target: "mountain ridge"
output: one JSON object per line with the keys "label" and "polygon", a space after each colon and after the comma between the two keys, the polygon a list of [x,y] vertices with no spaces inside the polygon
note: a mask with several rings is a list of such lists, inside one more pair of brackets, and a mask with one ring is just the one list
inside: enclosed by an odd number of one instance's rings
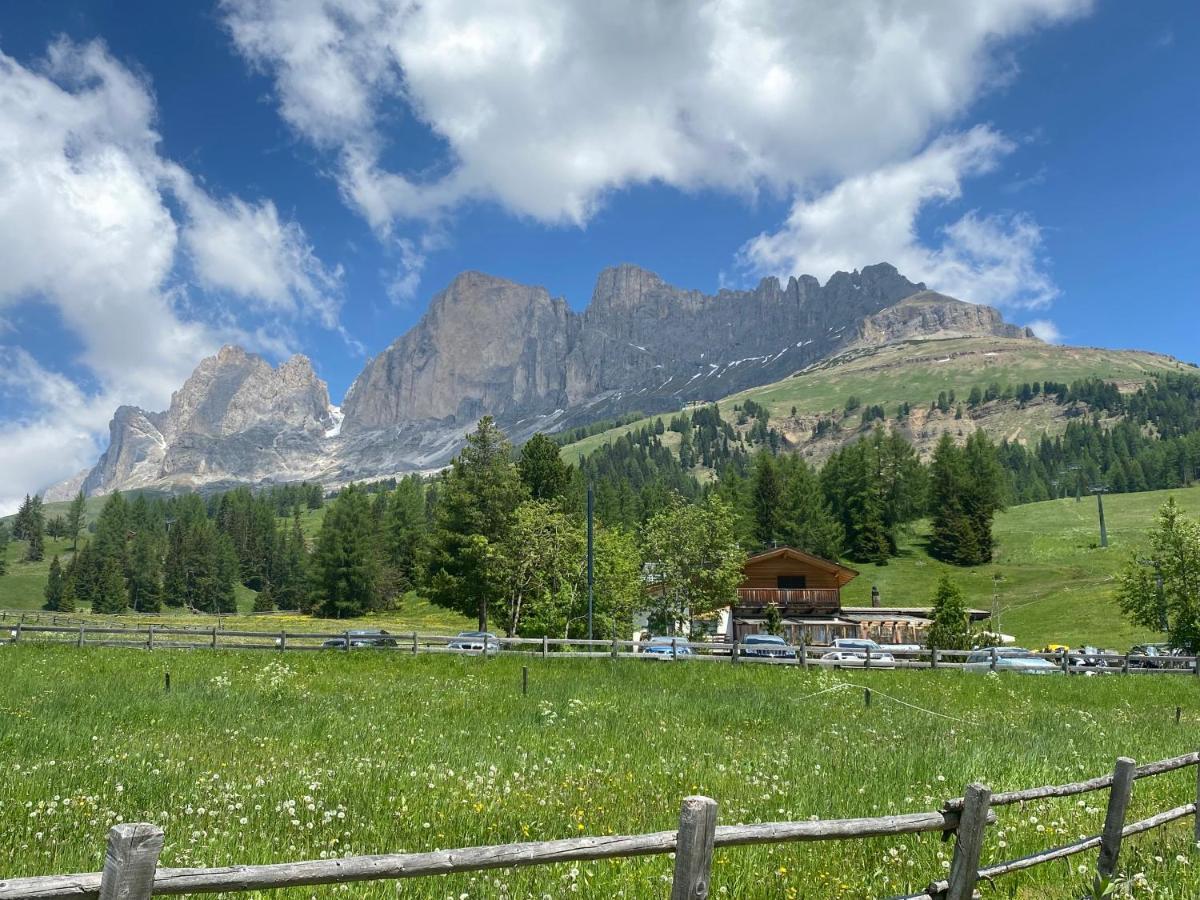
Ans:
{"label": "mountain ridge", "polygon": [[753,290],[722,290],[714,294],[676,287],[644,268],[626,263],[601,270],[587,308],[578,313],[545,289],[474,271],[462,272],[432,298],[420,321],[368,361],[337,409],[307,358],[298,355],[276,366],[233,345],[202,361],[162,413],[121,406],[110,424],[110,445],[82,483],[88,495],[135,488],[178,489],[278,481],[314,480],[334,484],[439,468],[456,452],[465,433],[483,413],[494,415],[515,440],[632,411],[661,412],[690,402],[709,401],[782,378],[851,348],[929,335],[980,334],[1037,342],[1030,331],[1006,323],[998,311],[930,292],[885,262],[851,272],[837,272],[823,285],[811,276],[763,279]]}

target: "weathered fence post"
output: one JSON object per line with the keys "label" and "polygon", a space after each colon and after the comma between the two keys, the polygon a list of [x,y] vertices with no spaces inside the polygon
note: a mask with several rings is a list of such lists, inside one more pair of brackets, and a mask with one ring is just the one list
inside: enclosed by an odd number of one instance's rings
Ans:
{"label": "weathered fence post", "polygon": [[618,641],[615,635],[612,639],[611,646],[611,658],[615,660],[618,658]]}
{"label": "weathered fence post", "polygon": [[717,815],[717,804],[715,800],[701,796],[690,796],[683,799],[676,845],[675,864],[671,895],[671,900],[704,900],[709,897],[711,871]]}
{"label": "weathered fence post", "polygon": [[997,672],[998,662],[998,652],[996,647],[993,645],[990,649],[990,672]]}
{"label": "weathered fence post", "polygon": [[162,829],[152,824],[140,823],[123,823],[113,827],[109,834],[99,893],[99,900],[149,900],[152,893],[158,857],[163,847],[164,837]]}
{"label": "weathered fence post", "polygon": [[731,649],[731,662],[735,664],[739,663],[740,651],[740,642],[735,640]]}
{"label": "weathered fence post", "polygon": [[1124,655],[1122,662],[1122,674],[1129,674],[1130,669],[1129,660],[1129,655],[1128,653]]}
{"label": "weathered fence post", "polygon": [[217,626],[212,626],[211,633],[211,648],[215,650],[218,645],[217,630]]}
{"label": "weathered fence post", "polygon": [[673,661],[678,659],[677,637],[672,637],[671,645],[672,659]]}
{"label": "weathered fence post", "polygon": [[991,791],[987,786],[977,783],[967,785],[956,835],[956,842],[950,870],[945,900],[971,900],[978,877],[979,864],[984,832],[987,822]]}
{"label": "weathered fence post", "polygon": [[1194,843],[1200,847],[1200,762],[1197,765],[1197,778],[1195,804],[1196,810],[1194,818]]}
{"label": "weathered fence post", "polygon": [[805,640],[802,637],[799,647],[799,660],[802,668],[807,669],[808,667],[808,658],[806,644]]}
{"label": "weathered fence post", "polygon": [[146,646],[148,650],[152,650],[154,645],[154,624],[149,624],[147,630],[147,641]]}
{"label": "weathered fence post", "polygon": [[77,647],[83,648],[85,641],[85,626],[80,623],[78,636],[77,641]]}
{"label": "weathered fence post", "polygon": [[542,642],[541,655],[543,659],[546,659],[548,655],[548,636],[543,634],[542,638]]}
{"label": "weathered fence post", "polygon": [[938,668],[939,660],[939,652],[937,647],[931,647],[931,669],[934,669]]}
{"label": "weathered fence post", "polygon": [[415,630],[412,635],[412,652],[414,655],[418,653],[418,636]]}
{"label": "weathered fence post", "polygon": [[344,651],[348,652],[351,648],[350,634],[348,630],[344,632],[343,641],[343,647]]}
{"label": "weathered fence post", "polygon": [[1066,650],[1062,650],[1060,653],[1060,660],[1061,668],[1063,673],[1069,675],[1069,657]]}
{"label": "weathered fence post", "polygon": [[15,643],[19,642],[22,634],[23,619],[18,622],[13,633],[13,642]]}
{"label": "weathered fence post", "polygon": [[280,632],[280,636],[278,642],[278,646],[281,652],[286,651],[287,647],[287,634],[285,630]]}
{"label": "weathered fence post", "polygon": [[1097,869],[1098,873],[1102,878],[1109,879],[1115,874],[1122,840],[1126,813],[1130,800],[1133,786],[1135,766],[1134,760],[1126,757],[1119,757],[1116,762],[1102,833]]}
{"label": "weathered fence post", "polygon": [[866,653],[865,654],[864,668],[868,670],[871,666],[871,649],[868,644],[865,648]]}

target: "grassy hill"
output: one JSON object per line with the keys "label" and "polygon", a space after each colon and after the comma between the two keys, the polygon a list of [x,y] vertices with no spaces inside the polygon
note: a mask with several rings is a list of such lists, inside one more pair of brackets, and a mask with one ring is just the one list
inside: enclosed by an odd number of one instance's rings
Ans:
{"label": "grassy hill", "polygon": [[926,526],[922,523],[903,538],[901,556],[886,566],[859,566],[860,576],[843,591],[847,605],[869,605],[871,585],[878,585],[884,605],[929,605],[940,573],[947,571],[960,586],[973,607],[991,610],[994,589],[999,602],[1001,631],[1014,636],[1025,647],[1059,641],[1073,646],[1091,644],[1124,651],[1134,642],[1162,638],[1130,624],[1122,617],[1115,600],[1115,577],[1132,550],[1144,545],[1158,509],[1172,495],[1191,516],[1200,516],[1200,485],[1188,489],[1107,496],[1104,500],[1110,547],[1099,549],[1097,505],[1093,498],[1056,500],[1015,507],[997,516],[995,527],[998,551],[994,564],[970,569],[948,566],[930,558],[924,548]]}
{"label": "grassy hill", "polygon": [[[727,418],[734,405],[751,400],[768,408],[773,425],[781,423],[786,434],[793,407],[798,417],[841,411],[852,396],[865,405],[883,405],[891,417],[901,401],[925,408],[943,391],[954,391],[964,400],[972,388],[997,382],[1002,386],[1044,380],[1067,383],[1094,376],[1133,389],[1159,373],[1196,370],[1172,358],[1148,352],[1066,347],[1032,341],[989,337],[902,342],[878,348],[857,348],[783,380],[725,397],[718,403]],[[1045,405],[1038,404],[1016,415],[999,416],[984,425],[995,438],[1002,435],[1029,440],[1057,427],[1046,415]],[[563,459],[572,463],[630,430],[639,429],[657,417],[649,417],[590,436],[562,448]]]}

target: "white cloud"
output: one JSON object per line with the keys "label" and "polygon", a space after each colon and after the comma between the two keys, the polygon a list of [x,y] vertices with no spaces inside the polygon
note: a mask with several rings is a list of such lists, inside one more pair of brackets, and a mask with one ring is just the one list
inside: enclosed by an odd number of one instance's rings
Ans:
{"label": "white cloud", "polygon": [[1028,323],[1028,327],[1033,331],[1036,337],[1048,343],[1061,343],[1063,336],[1056,324],[1052,321],[1047,319],[1038,319]]}
{"label": "white cloud", "polygon": [[70,379],[44,368],[27,352],[19,348],[0,346],[0,398],[16,396],[36,403],[41,411],[29,417],[4,422],[0,432],[0,454],[8,471],[0,490],[0,514],[7,514],[16,508],[24,495],[76,472],[93,463],[102,449],[99,440],[113,407],[105,408],[88,396]]}
{"label": "white cloud", "polygon": [[[199,283],[237,294],[259,318],[312,310],[326,326],[336,327],[338,272],[320,264],[299,227],[280,220],[273,204],[209,198],[186,171],[159,154],[154,99],[147,83],[111,57],[103,44],[58,41],[38,68],[28,68],[0,52],[0,310],[34,302],[51,306],[80,350],[73,362],[85,372],[89,389],[47,390],[47,384],[63,384],[22,349],[18,367],[7,377],[8,399],[2,452],[13,488],[34,490],[77,469],[83,451],[94,456],[95,440],[118,403],[160,408],[201,357],[228,340],[246,339],[252,347],[258,326],[244,327],[242,318],[220,302],[193,303],[177,272],[186,247]],[[9,315],[3,339],[21,341]],[[183,215],[173,215],[170,199],[178,200]]]}
{"label": "white cloud", "polygon": [[273,203],[268,200],[253,205],[234,196],[220,202],[198,189],[187,174],[178,170],[173,187],[188,212],[182,235],[200,283],[208,288],[227,291],[257,301],[270,311],[289,315],[312,314],[327,328],[337,328],[342,270],[327,268],[315,254],[299,224],[281,221]]}
{"label": "white cloud", "polygon": [[780,230],[753,238],[742,249],[743,264],[753,272],[774,274],[809,273],[823,279],[839,270],[851,270],[869,261],[888,260],[909,276],[927,282],[931,288],[974,302],[1029,307],[1045,306],[1057,292],[1042,267],[1040,229],[1025,216],[983,216],[971,211],[941,230],[940,241],[931,247],[921,243],[917,227],[919,214],[931,205],[959,199],[963,179],[993,170],[1014,145],[993,130],[980,126],[963,133],[943,136],[914,157],[841,182],[823,194],[798,198]]}
{"label": "white cloud", "polygon": [[[988,85],[1011,75],[1012,64],[996,50],[1003,40],[1086,11],[1090,0],[843,0],[737,0],[679,3],[644,0],[448,0],[420,5],[402,0],[221,0],[226,22],[239,52],[274,78],[281,114],[302,136],[338,153],[343,192],[379,230],[386,231],[397,218],[436,218],[468,198],[496,201],[514,213],[549,222],[583,223],[612,189],[655,181],[686,189],[714,187],[742,192],[802,190],[814,180],[851,177],[890,163],[920,148],[933,130],[953,119]],[[445,154],[430,170],[394,171],[382,163],[388,125],[397,115],[417,117],[445,146]]]}

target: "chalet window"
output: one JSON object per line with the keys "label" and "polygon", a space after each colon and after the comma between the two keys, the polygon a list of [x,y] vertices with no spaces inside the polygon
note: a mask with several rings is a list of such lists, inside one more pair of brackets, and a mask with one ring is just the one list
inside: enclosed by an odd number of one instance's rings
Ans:
{"label": "chalet window", "polygon": [[777,589],[804,589],[807,587],[806,582],[806,576],[802,575],[781,575],[777,577]]}

